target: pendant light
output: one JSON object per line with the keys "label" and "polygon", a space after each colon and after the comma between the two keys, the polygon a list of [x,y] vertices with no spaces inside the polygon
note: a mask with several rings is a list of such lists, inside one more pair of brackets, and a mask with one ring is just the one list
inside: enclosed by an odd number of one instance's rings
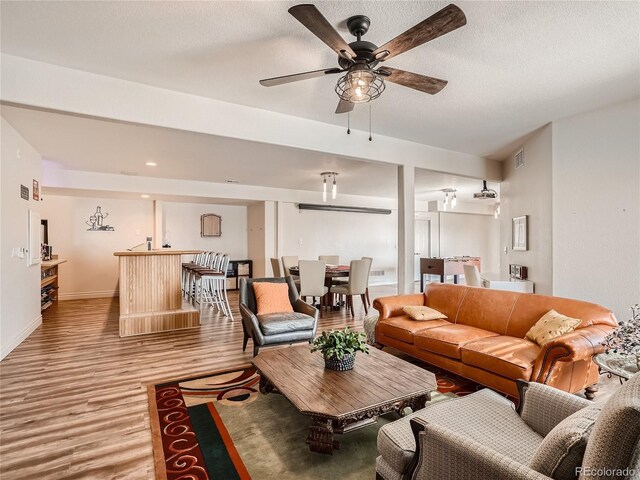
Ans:
{"label": "pendant light", "polygon": [[337,172],[324,172],[320,174],[323,179],[323,193],[322,197],[324,203],[327,201],[327,180],[328,178],[332,179],[331,193],[331,197],[334,201],[337,196],[337,183],[336,178],[338,174]]}

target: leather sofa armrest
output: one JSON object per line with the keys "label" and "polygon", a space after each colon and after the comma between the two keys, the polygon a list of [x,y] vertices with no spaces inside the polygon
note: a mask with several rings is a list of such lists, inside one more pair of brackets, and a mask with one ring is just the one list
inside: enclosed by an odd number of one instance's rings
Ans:
{"label": "leather sofa armrest", "polygon": [[260,328],[258,320],[255,314],[244,304],[240,303],[239,307],[243,323],[243,326],[246,332],[256,343],[260,345],[264,345],[264,337]]}
{"label": "leather sofa armrest", "polygon": [[437,479],[442,480],[500,479],[541,480],[551,480],[550,478],[532,469],[527,465],[522,464],[505,455],[467,437],[447,428],[426,422],[418,418],[409,420],[416,439],[416,451],[415,458],[417,462],[413,476],[405,476],[417,480]]}
{"label": "leather sofa armrest", "polygon": [[423,306],[425,301],[424,294],[420,293],[421,294],[412,294],[383,297],[376,298],[373,303],[373,307],[379,312],[379,320],[383,320],[391,317],[403,315],[402,307],[407,306]]}
{"label": "leather sofa armrest", "polygon": [[541,383],[547,383],[557,362],[572,362],[591,359],[595,355],[604,352],[604,338],[615,328],[608,325],[591,325],[591,326],[576,330],[573,332],[557,337],[543,345],[536,359],[532,376],[532,380]]}

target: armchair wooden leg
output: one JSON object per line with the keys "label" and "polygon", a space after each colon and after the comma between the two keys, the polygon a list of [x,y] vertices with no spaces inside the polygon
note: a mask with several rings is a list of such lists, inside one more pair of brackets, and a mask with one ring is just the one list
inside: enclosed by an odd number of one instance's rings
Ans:
{"label": "armchair wooden leg", "polygon": [[595,385],[591,385],[585,388],[585,397],[589,400],[593,400],[595,397],[596,392],[600,389],[596,383]]}
{"label": "armchair wooden leg", "polygon": [[365,313],[365,315],[368,315],[368,308],[366,299],[366,295],[365,294],[361,294],[361,299],[364,307]]}
{"label": "armchair wooden leg", "polygon": [[369,306],[371,306],[371,304],[369,294],[369,289],[367,286],[365,293],[368,307]]}
{"label": "armchair wooden leg", "polygon": [[353,297],[352,295],[348,295],[347,297],[347,301],[351,315],[351,317],[352,317],[356,316],[354,314]]}
{"label": "armchair wooden leg", "polygon": [[258,355],[259,351],[259,347],[258,345],[254,343],[253,351],[253,355],[254,357]]}
{"label": "armchair wooden leg", "polygon": [[245,333],[244,332],[243,347],[243,352],[246,351],[247,344],[248,344],[249,337],[250,336]]}

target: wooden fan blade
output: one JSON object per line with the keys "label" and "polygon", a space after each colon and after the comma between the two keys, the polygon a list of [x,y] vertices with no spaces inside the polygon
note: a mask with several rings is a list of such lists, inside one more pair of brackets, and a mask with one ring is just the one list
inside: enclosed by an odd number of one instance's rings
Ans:
{"label": "wooden fan blade", "polygon": [[373,55],[377,55],[386,50],[390,53],[380,60],[388,61],[391,58],[452,31],[465,25],[466,23],[466,17],[460,8],[453,4],[451,4],[388,42],[375,50]]}
{"label": "wooden fan blade", "polygon": [[341,68],[332,68],[330,69],[325,69],[301,73],[283,76],[260,80],[259,83],[264,86],[269,87],[304,80],[312,78],[320,77],[324,75],[333,74],[342,72]]}
{"label": "wooden fan blade", "polygon": [[288,12],[338,54],[342,56],[341,51],[345,51],[347,55],[355,58],[356,54],[346,42],[313,4],[304,4],[291,7]]}
{"label": "wooden fan blade", "polygon": [[[435,94],[441,91],[446,86],[448,82],[444,80],[388,67],[386,66],[378,70],[385,78],[385,80],[429,94]],[[389,76],[385,74],[389,72]]]}
{"label": "wooden fan blade", "polygon": [[354,104],[351,102],[340,99],[340,100],[336,109],[335,113],[338,114],[350,112],[354,109]]}

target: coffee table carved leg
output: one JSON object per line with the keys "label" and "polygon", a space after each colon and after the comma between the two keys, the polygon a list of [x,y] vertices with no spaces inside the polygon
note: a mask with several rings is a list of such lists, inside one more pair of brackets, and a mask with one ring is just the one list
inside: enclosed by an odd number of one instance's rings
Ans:
{"label": "coffee table carved leg", "polygon": [[407,407],[411,408],[412,413],[425,407],[427,402],[430,400],[430,394],[426,394],[404,401],[400,403],[397,409],[397,413],[401,416],[405,416],[404,409]]}
{"label": "coffee table carved leg", "polygon": [[308,435],[306,442],[309,446],[310,451],[314,452],[323,453],[331,455],[334,449],[339,449],[339,442],[334,440],[333,425],[331,420],[316,417],[312,417]]}
{"label": "coffee table carved leg", "polygon": [[271,393],[274,389],[274,385],[263,375],[261,375],[260,378],[259,389],[261,393],[266,394]]}

